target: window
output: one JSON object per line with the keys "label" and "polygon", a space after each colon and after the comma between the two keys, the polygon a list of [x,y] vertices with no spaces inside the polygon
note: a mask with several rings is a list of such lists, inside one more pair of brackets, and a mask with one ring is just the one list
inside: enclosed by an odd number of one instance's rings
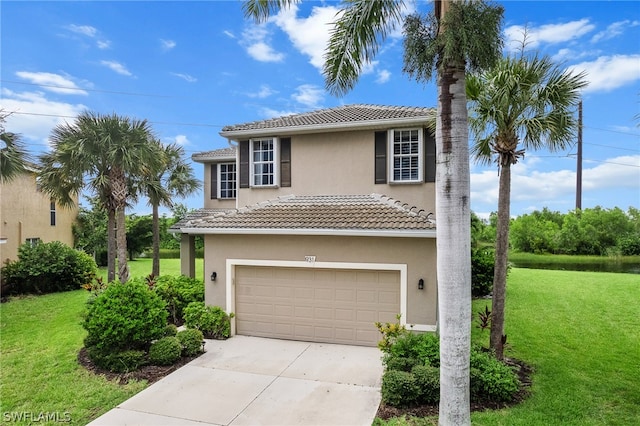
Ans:
{"label": "window", "polygon": [[56,224],[56,209],[55,202],[56,201],[52,200],[50,202],[50,224],[51,226],[55,226]]}
{"label": "window", "polygon": [[26,243],[30,245],[32,247],[40,243],[41,239],[37,237],[33,237],[35,238],[26,238]]}
{"label": "window", "polygon": [[236,198],[236,163],[224,163],[219,165],[219,180],[218,178],[219,186],[219,198],[225,199],[229,199]]}
{"label": "window", "polygon": [[253,186],[275,186],[277,181],[276,172],[276,141],[272,138],[268,139],[263,139],[251,140],[250,149],[251,147],[251,181]]}
{"label": "window", "polygon": [[390,156],[391,182],[422,182],[423,152],[422,131],[419,129],[403,129],[389,131],[390,139]]}

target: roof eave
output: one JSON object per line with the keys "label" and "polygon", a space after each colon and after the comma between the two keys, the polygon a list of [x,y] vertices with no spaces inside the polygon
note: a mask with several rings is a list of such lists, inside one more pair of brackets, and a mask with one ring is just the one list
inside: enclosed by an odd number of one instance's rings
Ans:
{"label": "roof eave", "polygon": [[185,227],[175,231],[185,234],[220,235],[294,235],[317,236],[353,236],[376,237],[426,238],[436,238],[436,229],[404,230],[369,230],[347,229],[294,229],[272,228],[195,228]]}
{"label": "roof eave", "polygon": [[235,155],[229,156],[197,156],[197,158],[195,154],[190,158],[195,162],[199,163],[222,162],[232,161],[234,162],[236,161],[236,157]]}
{"label": "roof eave", "polygon": [[337,132],[347,130],[357,130],[376,129],[393,127],[420,126],[425,127],[429,120],[434,118],[426,115],[423,116],[366,121],[322,124],[317,124],[297,126],[285,126],[257,129],[222,131],[219,134],[223,137],[234,140],[243,137],[256,137],[280,135],[306,134],[315,133]]}

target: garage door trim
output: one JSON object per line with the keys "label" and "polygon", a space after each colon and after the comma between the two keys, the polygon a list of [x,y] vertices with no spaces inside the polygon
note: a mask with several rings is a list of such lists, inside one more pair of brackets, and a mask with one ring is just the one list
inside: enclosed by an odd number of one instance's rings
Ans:
{"label": "garage door trim", "polygon": [[[407,264],[401,264],[360,263],[338,262],[319,262],[297,261],[267,260],[245,259],[227,259],[226,264],[226,306],[229,313],[235,311],[235,270],[236,266],[259,266],[276,267],[299,268],[311,268],[334,269],[359,270],[399,271],[400,275],[400,323],[406,326],[407,308]],[[231,319],[231,334],[235,336],[236,330],[235,317]],[[415,330],[421,330],[426,326],[416,325],[409,325]]]}

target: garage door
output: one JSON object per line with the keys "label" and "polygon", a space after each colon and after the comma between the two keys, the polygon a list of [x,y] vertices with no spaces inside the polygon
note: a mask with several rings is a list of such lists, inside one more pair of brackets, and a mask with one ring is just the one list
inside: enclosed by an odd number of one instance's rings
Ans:
{"label": "garage door", "polygon": [[235,275],[236,313],[236,334],[307,341],[375,346],[381,337],[374,322],[395,322],[400,309],[400,271],[350,270],[241,266],[237,266]]}

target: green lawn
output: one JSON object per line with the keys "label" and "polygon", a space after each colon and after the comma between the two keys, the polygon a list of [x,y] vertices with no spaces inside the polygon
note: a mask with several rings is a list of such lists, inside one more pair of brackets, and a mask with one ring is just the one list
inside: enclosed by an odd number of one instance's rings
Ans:
{"label": "green lawn", "polygon": [[[151,273],[152,267],[152,258],[138,258],[133,261],[129,261],[128,264],[130,271],[130,277],[146,277]],[[180,275],[180,259],[161,259],[160,264],[160,275]],[[196,258],[196,278],[203,279],[203,258]],[[99,269],[99,274],[106,282],[107,274],[106,266],[104,267]]]}

